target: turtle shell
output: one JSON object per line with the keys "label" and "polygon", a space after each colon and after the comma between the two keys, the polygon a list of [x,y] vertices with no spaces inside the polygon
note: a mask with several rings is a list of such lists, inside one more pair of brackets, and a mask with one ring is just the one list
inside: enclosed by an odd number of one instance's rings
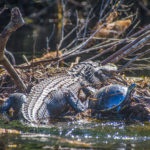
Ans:
{"label": "turtle shell", "polygon": [[96,109],[102,112],[113,110],[116,110],[114,111],[119,112],[122,107],[126,104],[128,103],[130,96],[130,94],[133,88],[132,87],[130,91],[129,92],[129,88],[125,86],[117,84],[112,85],[106,86],[102,88],[95,94],[94,99],[96,100],[95,103],[95,109]]}

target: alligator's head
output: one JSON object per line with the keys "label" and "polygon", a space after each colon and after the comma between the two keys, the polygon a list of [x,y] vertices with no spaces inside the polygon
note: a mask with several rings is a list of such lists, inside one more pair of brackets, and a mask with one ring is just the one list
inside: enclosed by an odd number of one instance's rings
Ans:
{"label": "alligator's head", "polygon": [[113,64],[109,64],[111,63],[107,64],[103,66],[100,65],[95,68],[94,70],[94,74],[96,78],[97,78],[102,82],[106,81],[108,78],[112,77],[113,74],[117,71],[117,67]]}
{"label": "alligator's head", "polygon": [[69,72],[69,74],[77,76],[81,76],[82,77],[89,82],[92,83],[104,82],[105,81],[113,75],[113,73],[117,71],[117,67],[116,66],[112,64],[108,64],[103,66],[96,62],[89,61],[87,62],[82,62],[72,68]]}

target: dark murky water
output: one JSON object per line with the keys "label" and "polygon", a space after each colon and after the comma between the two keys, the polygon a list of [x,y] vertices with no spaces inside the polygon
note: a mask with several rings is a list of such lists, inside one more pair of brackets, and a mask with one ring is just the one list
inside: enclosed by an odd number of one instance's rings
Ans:
{"label": "dark murky water", "polygon": [[1,127],[17,129],[22,131],[22,135],[16,135],[12,134],[6,135],[0,135],[0,147],[8,147],[11,149],[20,149],[18,150],[24,149],[28,149],[32,150],[37,149],[67,149],[71,148],[78,149],[84,148],[95,149],[109,149],[128,150],[132,149],[133,150],[150,150],[150,123],[128,123],[120,121],[115,122],[113,121],[101,121],[89,120],[91,121],[83,120],[72,122],[60,122],[53,124],[46,128],[35,128],[27,127],[23,126],[16,122],[12,122],[9,124],[0,123]]}

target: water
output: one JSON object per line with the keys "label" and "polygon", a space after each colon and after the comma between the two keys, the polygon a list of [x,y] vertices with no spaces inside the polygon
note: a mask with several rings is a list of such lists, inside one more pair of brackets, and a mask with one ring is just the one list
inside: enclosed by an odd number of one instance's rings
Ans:
{"label": "water", "polygon": [[78,149],[84,148],[97,149],[112,149],[125,150],[130,149],[135,150],[133,149],[139,150],[146,149],[148,150],[150,147],[150,123],[132,123],[120,121],[109,121],[87,120],[82,120],[78,121],[71,121],[59,122],[50,124],[49,127],[38,128],[36,127],[28,127],[23,125],[18,122],[14,121],[9,123],[0,122],[0,126],[7,128],[16,129],[22,131],[21,135],[10,134],[6,134],[0,135],[0,147],[8,147],[12,149],[16,149],[20,150],[24,149],[28,149],[32,150],[37,149],[46,149],[50,148],[54,149],[67,149],[71,148]]}

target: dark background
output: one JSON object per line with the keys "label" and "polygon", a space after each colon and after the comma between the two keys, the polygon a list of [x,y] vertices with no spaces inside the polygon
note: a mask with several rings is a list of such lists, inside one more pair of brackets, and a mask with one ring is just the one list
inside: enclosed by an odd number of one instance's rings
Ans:
{"label": "dark background", "polygon": [[[15,56],[17,63],[22,63],[22,54],[25,54],[30,60],[33,56],[33,53],[37,56],[41,55],[42,53],[46,52],[46,37],[50,36],[53,29],[53,25],[56,25],[53,37],[49,43],[50,50],[55,51],[59,42],[60,38],[59,32],[58,25],[61,21],[59,17],[60,13],[59,10],[59,6],[62,2],[59,0],[0,0],[0,11],[1,9],[0,18],[0,31],[2,31],[9,21],[10,17],[10,11],[12,8],[18,6],[26,22],[26,24],[15,32],[10,38],[7,45],[7,49],[12,52]],[[88,14],[91,7],[95,8],[94,9],[95,17],[91,25],[92,26],[97,22],[98,18],[99,11],[99,7],[101,4],[101,0],[65,0],[66,6],[67,16],[70,20],[71,24],[74,25],[76,21],[75,14],[76,9],[82,17],[86,17]],[[140,24],[137,26],[137,30],[141,29],[145,25],[149,24],[150,20],[150,1],[146,0],[125,0],[125,4],[130,7],[129,13],[133,13],[137,11],[138,13],[138,20],[140,20]],[[71,29],[70,24],[65,31]],[[33,52],[34,48],[37,52]]]}

